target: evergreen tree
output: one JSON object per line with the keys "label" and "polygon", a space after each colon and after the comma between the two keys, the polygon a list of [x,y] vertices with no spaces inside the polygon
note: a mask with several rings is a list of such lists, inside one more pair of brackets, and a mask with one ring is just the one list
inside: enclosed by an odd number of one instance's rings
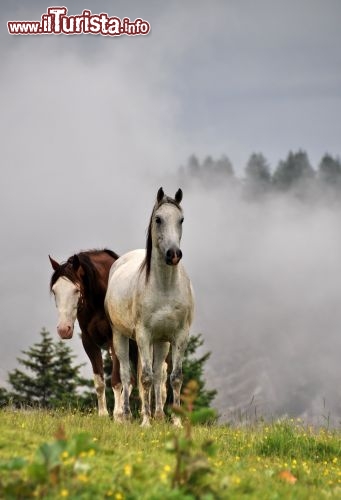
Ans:
{"label": "evergreen tree", "polygon": [[17,369],[9,373],[8,380],[12,388],[10,395],[14,404],[35,405],[45,408],[61,406],[65,404],[75,404],[77,400],[77,388],[83,382],[79,375],[79,370],[82,365],[72,366],[73,356],[69,347],[61,342],[55,343],[47,330],[43,329],[40,334],[41,336],[41,341],[35,344],[26,351],[22,351],[24,358],[17,358],[20,365],[24,367],[25,371]]}
{"label": "evergreen tree", "polygon": [[222,184],[220,183],[230,182],[234,177],[234,172],[232,163],[226,155],[222,155],[218,160],[213,159],[212,156],[208,156],[204,159],[200,173],[200,180],[207,186],[214,186]]}
{"label": "evergreen tree", "polygon": [[200,174],[200,164],[198,158],[193,154],[188,158],[187,169],[188,171],[190,176],[198,177]]}
{"label": "evergreen tree", "polygon": [[202,165],[204,173],[212,173],[215,165],[215,162],[210,154],[204,160]]}
{"label": "evergreen tree", "polygon": [[266,159],[262,153],[253,153],[250,157],[247,163],[245,170],[246,178],[250,180],[259,183],[269,183],[271,180],[270,168]]}
{"label": "evergreen tree", "polygon": [[6,389],[2,387],[0,387],[0,408],[7,405],[9,402],[9,395]]}
{"label": "evergreen tree", "polygon": [[220,159],[216,160],[214,169],[216,175],[226,178],[233,177],[234,175],[234,171],[233,166],[229,158],[225,155],[222,155]]}
{"label": "evergreen tree", "polygon": [[254,153],[250,157],[245,168],[245,186],[247,195],[254,196],[260,195],[264,193],[269,190],[271,183],[271,175],[269,166],[264,156],[260,152],[259,154]]}
{"label": "evergreen tree", "polygon": [[284,191],[296,187],[304,181],[311,180],[314,176],[314,171],[309,161],[307,154],[303,151],[298,151],[297,153],[289,152],[287,159],[280,162],[273,176],[273,184],[279,189]]}
{"label": "evergreen tree", "polygon": [[[53,368],[54,384],[55,388],[53,397],[51,402],[54,407],[69,405],[76,405],[78,398],[81,402],[81,397],[77,393],[77,389],[83,386],[88,387],[90,382],[82,378],[79,373],[81,368],[85,364],[73,365],[73,362],[76,356],[72,354],[69,346],[60,340],[54,346],[54,364]],[[93,383],[91,380],[91,385],[93,388]]]}
{"label": "evergreen tree", "polygon": [[321,182],[326,184],[335,188],[340,188],[341,184],[341,163],[340,159],[336,158],[335,159],[330,155],[326,154],[322,159],[319,165],[318,172],[318,178]]}
{"label": "evergreen tree", "polygon": [[17,358],[19,364],[24,366],[32,375],[17,369],[10,373],[8,380],[13,389],[11,395],[15,403],[28,404],[39,404],[44,407],[47,407],[53,393],[54,382],[52,377],[53,365],[53,356],[54,352],[53,341],[48,332],[44,328],[40,334],[42,338],[40,343],[36,343],[27,351],[22,351],[26,358]]}
{"label": "evergreen tree", "polygon": [[[183,389],[187,385],[190,380],[195,380],[198,384],[198,396],[195,403],[196,409],[209,407],[217,393],[217,390],[210,390],[205,387],[204,370],[205,364],[212,353],[207,352],[200,357],[195,356],[197,349],[203,346],[204,340],[200,334],[190,336],[183,363]],[[168,399],[170,403],[172,399],[171,391],[169,388],[168,393]]]}

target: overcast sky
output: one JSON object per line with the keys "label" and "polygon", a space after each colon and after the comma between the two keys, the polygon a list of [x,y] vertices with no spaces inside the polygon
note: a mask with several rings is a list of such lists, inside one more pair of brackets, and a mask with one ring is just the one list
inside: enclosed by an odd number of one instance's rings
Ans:
{"label": "overcast sky", "polygon": [[[120,253],[144,245],[146,227],[157,189],[161,185],[171,195],[178,187],[174,174],[193,152],[200,157],[228,155],[240,177],[251,152],[262,151],[274,169],[291,149],[305,148],[315,168],[325,152],[341,156],[341,3],[337,0],[221,1],[104,1],[76,0],[67,5],[70,14],[78,14],[85,8],[119,17],[142,18],[151,23],[151,33],[146,36],[112,38],[99,36],[9,36],[6,20],[38,20],[50,5],[47,1],[1,1],[0,56],[0,125],[1,135],[0,230],[1,234],[0,285],[1,330],[0,381],[16,364],[16,355],[36,341],[43,325],[55,334],[57,315],[47,288],[51,272],[47,255],[63,261],[78,250],[107,246]],[[184,231],[184,261],[191,272],[198,300],[195,331],[210,332],[214,340],[207,339],[207,346],[219,352],[219,331],[229,323],[224,302],[232,296],[232,304],[241,305],[231,286],[216,285],[221,301],[209,301],[215,286],[212,276],[226,276],[218,271],[204,273],[205,282],[201,279],[202,265],[217,261],[223,250],[231,251],[231,239],[239,238],[234,257],[238,269],[238,256],[254,245],[250,232],[250,212],[235,201],[229,206],[219,202],[226,194],[191,189],[184,197],[183,205],[188,214]],[[334,236],[337,226],[335,214],[319,214],[310,224],[313,243]],[[293,239],[308,220],[303,218],[301,226],[288,226],[287,236]],[[209,214],[213,210],[225,231],[217,224],[213,235]],[[208,234],[219,239],[219,246],[204,247]],[[277,211],[276,225],[285,212],[292,223],[290,208]],[[323,238],[313,221],[324,221],[327,216]],[[338,297],[339,289],[335,282],[329,290],[333,301]],[[321,262],[325,249],[323,244],[311,266]],[[85,360],[77,337],[71,344]],[[223,218],[230,209],[235,211],[235,218]],[[331,250],[337,255],[339,238]],[[269,221],[268,236],[274,233]],[[203,221],[211,230],[206,235]],[[244,272],[244,289],[249,283]],[[232,224],[238,214],[239,226]],[[280,321],[280,312],[272,320]]]}

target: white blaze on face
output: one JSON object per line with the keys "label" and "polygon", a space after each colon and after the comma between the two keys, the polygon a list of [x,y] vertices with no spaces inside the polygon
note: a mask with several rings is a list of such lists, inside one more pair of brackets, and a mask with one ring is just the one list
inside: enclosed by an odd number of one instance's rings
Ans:
{"label": "white blaze on face", "polygon": [[153,219],[153,224],[152,228],[154,241],[156,241],[157,245],[161,252],[166,258],[168,263],[177,264],[181,257],[180,244],[182,233],[183,212],[173,204],[165,203],[156,210]]}
{"label": "white blaze on face", "polygon": [[55,297],[56,306],[58,311],[58,322],[57,329],[58,333],[62,339],[68,339],[72,338],[74,325],[77,315],[77,308],[80,295],[79,287],[66,278],[61,276],[52,287],[52,291]]}

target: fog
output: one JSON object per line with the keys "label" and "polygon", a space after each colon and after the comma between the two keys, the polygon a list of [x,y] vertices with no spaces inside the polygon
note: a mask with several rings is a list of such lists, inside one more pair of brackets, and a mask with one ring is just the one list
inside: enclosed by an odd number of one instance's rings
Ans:
{"label": "fog", "polygon": [[[144,246],[146,228],[158,187],[162,186],[171,196],[179,186],[183,187],[185,219],[183,242],[184,263],[192,279],[196,296],[196,314],[192,332],[204,334],[204,351],[213,351],[206,372],[208,385],[219,390],[215,403],[225,421],[243,415],[299,415],[323,419],[330,412],[336,419],[340,417],[340,247],[340,209],[321,202],[306,204],[290,196],[272,196],[251,203],[239,188],[226,185],[211,187],[184,181],[178,176],[178,168],[193,152],[198,156],[228,154],[239,178],[243,178],[243,168],[251,152],[262,151],[274,167],[291,149],[306,148],[315,167],[326,150],[340,156],[340,39],[338,3],[302,2],[299,8],[295,2],[259,2],[260,8],[249,2],[246,10],[232,2],[213,1],[208,11],[206,2],[175,2],[161,7],[157,2],[117,2],[109,8],[106,2],[73,2],[69,13],[80,13],[84,7],[120,16],[141,17],[151,22],[151,33],[145,37],[105,39],[93,36],[11,36],[5,31],[7,19],[38,19],[50,4],[40,0],[28,3],[2,2],[1,7],[0,139],[0,232],[1,236],[0,283],[1,340],[0,359],[0,384],[6,384],[7,372],[17,366],[16,358],[21,351],[39,340],[39,332],[43,326],[56,335],[57,314],[48,290],[51,271],[48,254],[61,261],[78,251],[106,246],[120,253]],[[69,343],[91,372],[77,336]]]}
{"label": "fog", "polygon": [[225,187],[215,188],[209,192],[197,185],[185,193],[186,221],[184,241],[185,251],[197,294],[197,326],[205,335],[206,347],[213,351],[208,373],[211,386],[220,388],[216,401],[223,419],[243,420],[257,416],[291,415],[322,422],[326,416],[337,418],[341,416],[340,361],[341,338],[340,333],[341,312],[340,253],[341,244],[340,209],[317,202],[313,204],[303,202],[289,195],[272,195],[265,200],[247,201],[238,189]]}

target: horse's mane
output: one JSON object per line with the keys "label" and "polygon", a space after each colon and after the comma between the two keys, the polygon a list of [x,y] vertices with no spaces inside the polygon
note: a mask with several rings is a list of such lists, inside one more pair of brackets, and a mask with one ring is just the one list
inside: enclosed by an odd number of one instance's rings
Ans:
{"label": "horse's mane", "polygon": [[155,213],[160,207],[162,204],[169,203],[175,205],[182,213],[182,209],[175,199],[165,195],[160,202],[156,201],[152,212],[147,230],[146,245],[146,255],[141,265],[140,270],[142,272],[144,268],[146,271],[146,282],[148,281],[150,274],[151,263],[152,249],[152,236],[151,232],[153,217]]}
{"label": "horse's mane", "polygon": [[65,277],[76,285],[79,280],[73,267],[74,256],[76,255],[84,271],[83,280],[84,294],[86,299],[91,298],[92,304],[103,303],[104,292],[100,286],[98,278],[98,272],[91,260],[91,256],[103,253],[107,254],[116,260],[119,256],[111,250],[107,249],[101,250],[92,250],[80,252],[68,258],[68,260],[60,265],[54,272],[51,277],[50,284],[50,291],[52,291],[52,287],[60,277]]}

